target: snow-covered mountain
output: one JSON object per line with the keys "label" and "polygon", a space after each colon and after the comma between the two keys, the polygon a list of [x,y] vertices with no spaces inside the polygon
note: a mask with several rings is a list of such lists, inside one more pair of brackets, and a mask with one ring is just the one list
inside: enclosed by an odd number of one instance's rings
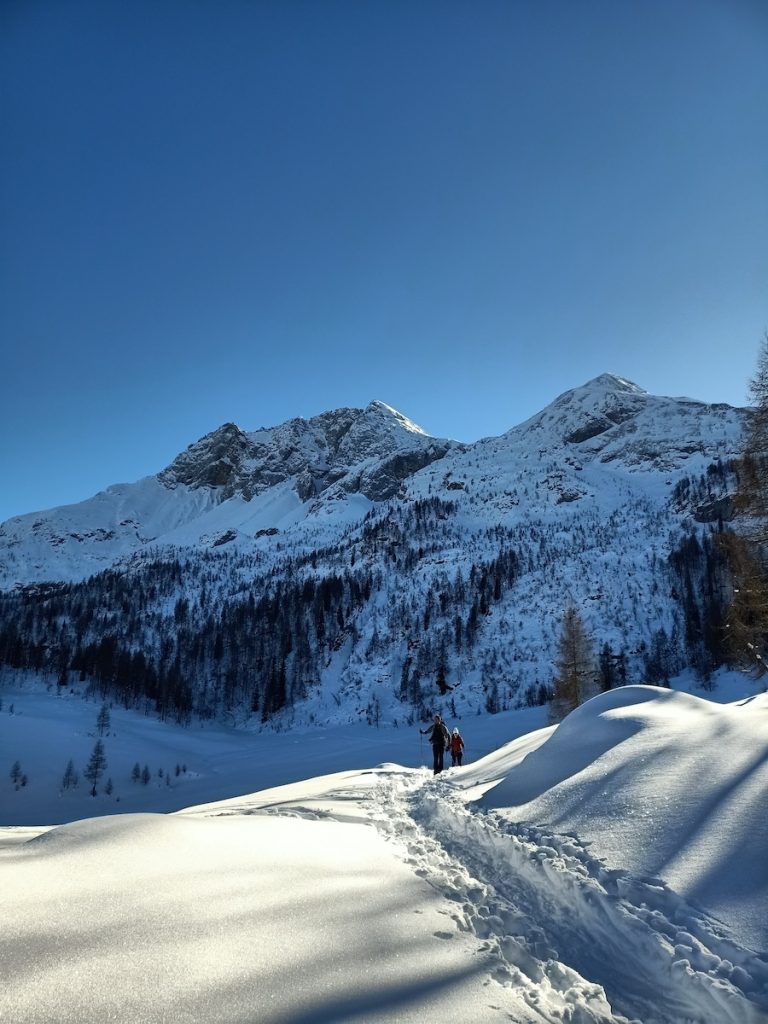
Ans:
{"label": "snow-covered mountain", "polygon": [[[621,501],[628,494],[658,489],[660,473],[667,480],[700,473],[712,462],[737,453],[744,412],[728,406],[652,396],[631,383],[607,373],[557,398],[549,407],[501,437],[470,445],[434,438],[389,406],[375,400],[365,409],[342,409],[248,433],[229,422],[193,444],[161,472],[131,484],[117,484],[80,503],[12,518],[0,526],[0,586],[41,581],[82,579],[149,545],[216,546],[237,540],[242,546],[279,531],[300,537],[308,524],[344,528],[387,499],[442,494],[462,503],[456,491],[474,488],[473,514],[479,519],[520,518],[511,511],[522,502],[531,515],[555,503],[587,498]],[[616,486],[620,475],[628,486]]]}
{"label": "snow-covered mountain", "polygon": [[[55,672],[63,685],[74,673],[107,689],[129,687],[127,700],[148,699],[162,715],[215,714],[238,708],[272,719],[312,722],[395,719],[447,705],[470,712],[546,701],[563,611],[576,605],[601,656],[602,685],[659,681],[690,666],[704,679],[724,660],[722,618],[729,583],[714,536],[727,518],[746,411],[727,406],[650,395],[629,381],[606,374],[562,395],[540,413],[501,436],[466,445],[430,437],[400,414],[379,402],[247,434],[230,423],[193,445],[157,476],[112,488],[81,504],[7,521],[0,530],[0,563],[6,591],[0,594],[0,659],[15,667]],[[86,581],[67,588],[38,586],[43,581]]]}
{"label": "snow-covered mountain", "polygon": [[228,422],[190,446],[159,473],[130,484],[116,484],[84,502],[12,518],[0,526],[0,586],[46,580],[80,580],[149,545],[216,545],[234,540],[249,541],[262,531],[274,532],[297,527],[331,501],[349,500],[355,518],[365,513],[373,503],[393,496],[405,478],[462,445],[432,437],[385,403],[373,401],[364,409],[341,409],[306,420],[297,417],[277,427],[247,433]]}

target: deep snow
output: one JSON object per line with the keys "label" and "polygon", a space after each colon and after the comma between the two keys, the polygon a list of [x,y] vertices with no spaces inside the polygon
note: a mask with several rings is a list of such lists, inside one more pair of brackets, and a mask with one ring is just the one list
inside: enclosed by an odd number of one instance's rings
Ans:
{"label": "deep snow", "polygon": [[[425,768],[388,764],[335,773],[167,815],[131,814],[78,821],[54,829],[6,830],[0,854],[1,1019],[19,1022],[302,1021],[569,1021],[573,1024],[631,1020],[652,1024],[759,1022],[768,1016],[768,896],[764,815],[753,794],[764,791],[768,753],[768,695],[723,705],[655,688],[631,687],[595,698],[557,728],[540,728],[434,780]],[[309,767],[317,747],[289,747],[294,767]],[[473,719],[460,723],[472,746]],[[512,715],[483,721],[510,727]],[[674,871],[686,894],[669,882]]]}

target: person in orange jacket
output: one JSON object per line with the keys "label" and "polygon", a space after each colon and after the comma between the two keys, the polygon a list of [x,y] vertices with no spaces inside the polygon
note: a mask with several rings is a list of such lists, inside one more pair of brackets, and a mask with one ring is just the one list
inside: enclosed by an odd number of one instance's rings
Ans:
{"label": "person in orange jacket", "polygon": [[452,758],[452,766],[461,766],[464,746],[464,742],[459,732],[458,728],[454,728],[450,740],[449,747]]}

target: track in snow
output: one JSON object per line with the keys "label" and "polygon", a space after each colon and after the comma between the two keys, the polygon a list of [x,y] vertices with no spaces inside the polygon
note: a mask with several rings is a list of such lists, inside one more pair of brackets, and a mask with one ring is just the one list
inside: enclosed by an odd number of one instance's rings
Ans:
{"label": "track in snow", "polygon": [[435,779],[424,775],[385,775],[372,795],[376,827],[404,848],[407,861],[450,902],[451,926],[440,936],[449,939],[457,930],[473,932],[497,961],[494,979],[513,988],[544,1021],[590,1024],[633,1021],[649,1024],[764,1024],[768,1021],[768,962],[730,940],[713,921],[691,907],[658,879],[634,878],[625,872],[609,870],[574,838],[510,822],[498,815],[469,809],[445,778]]}

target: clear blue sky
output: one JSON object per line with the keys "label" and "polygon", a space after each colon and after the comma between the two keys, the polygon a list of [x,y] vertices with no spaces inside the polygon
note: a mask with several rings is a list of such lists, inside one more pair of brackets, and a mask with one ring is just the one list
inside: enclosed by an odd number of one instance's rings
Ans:
{"label": "clear blue sky", "polygon": [[768,4],[760,0],[168,0],[5,0],[0,6],[0,518],[81,499],[108,485],[157,472],[192,441],[230,419],[247,430],[378,398],[401,410],[433,434],[470,440],[508,430],[562,392],[606,370],[630,378],[651,392],[742,404],[768,318]]}

